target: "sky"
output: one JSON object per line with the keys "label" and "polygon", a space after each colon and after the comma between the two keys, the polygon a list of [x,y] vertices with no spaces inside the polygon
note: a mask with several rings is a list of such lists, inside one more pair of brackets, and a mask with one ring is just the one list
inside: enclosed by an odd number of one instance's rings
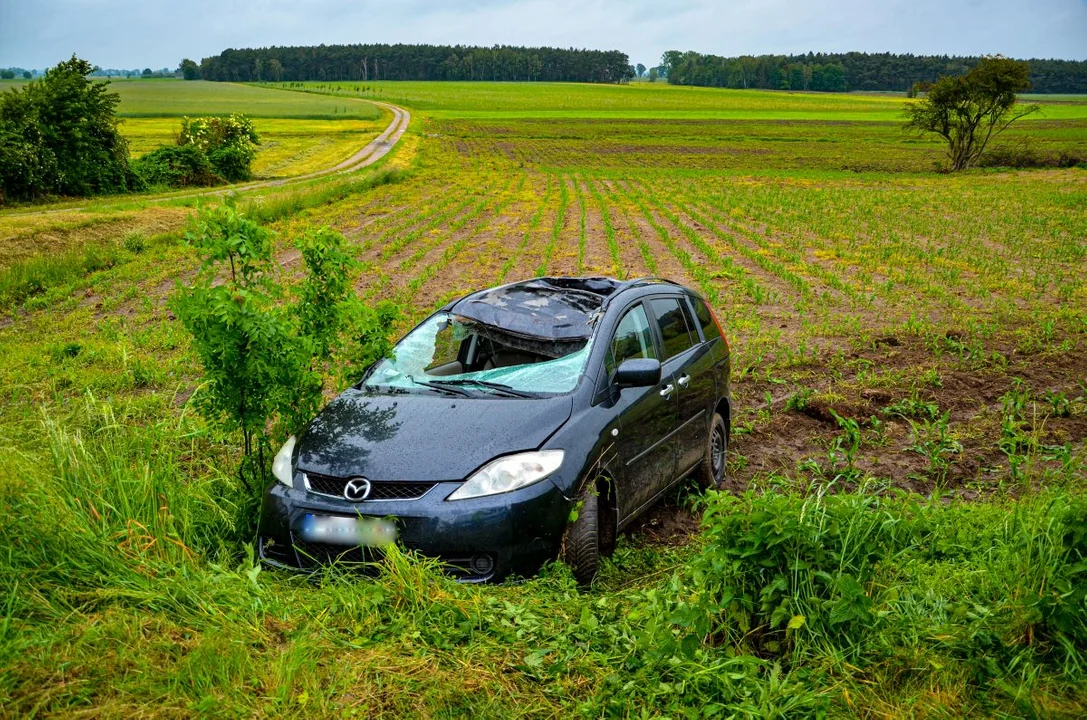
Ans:
{"label": "sky", "polygon": [[962,55],[999,54],[1019,58],[1036,57],[1087,60],[1087,0],[415,0],[0,0],[0,67],[43,69],[75,54],[105,68],[175,68],[184,56],[199,60],[228,48],[351,43],[414,43],[580,47],[627,52],[631,62],[655,66],[665,50],[690,50],[721,55],[856,51]]}

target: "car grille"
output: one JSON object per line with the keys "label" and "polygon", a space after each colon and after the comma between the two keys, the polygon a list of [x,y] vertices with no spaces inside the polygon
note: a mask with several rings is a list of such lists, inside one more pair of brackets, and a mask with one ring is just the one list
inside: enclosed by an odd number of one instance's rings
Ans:
{"label": "car grille", "polygon": [[[437,484],[433,482],[406,482],[392,481],[390,482],[372,482],[370,493],[365,501],[414,500],[421,498]],[[306,472],[305,477],[308,491],[318,494],[343,499],[344,488],[350,478],[339,478]]]}

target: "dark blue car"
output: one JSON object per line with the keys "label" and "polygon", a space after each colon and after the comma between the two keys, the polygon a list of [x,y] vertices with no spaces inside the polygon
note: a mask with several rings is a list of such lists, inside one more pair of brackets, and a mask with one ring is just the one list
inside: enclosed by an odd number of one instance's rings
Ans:
{"label": "dark blue car", "polygon": [[261,558],[270,564],[308,569],[333,561],[367,563],[380,559],[382,547],[392,542],[440,560],[452,575],[469,582],[532,574],[546,561],[561,556],[584,585],[595,576],[600,558],[612,550],[617,533],[683,478],[695,475],[706,488],[723,481],[730,430],[730,352],[720,326],[704,299],[690,289],[662,279],[619,280],[595,278],[539,278],[472,293],[435,312],[397,343],[392,356],[373,365],[362,380],[333,401],[278,453],[273,468],[277,481],[265,492],[258,541]]}

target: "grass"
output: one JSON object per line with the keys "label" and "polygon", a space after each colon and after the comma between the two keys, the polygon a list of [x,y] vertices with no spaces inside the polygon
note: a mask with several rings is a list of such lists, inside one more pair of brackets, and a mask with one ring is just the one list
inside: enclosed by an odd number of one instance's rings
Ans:
{"label": "grass", "polygon": [[[329,168],[352,155],[381,132],[391,119],[391,114],[387,113],[372,120],[342,119],[337,120],[257,118],[253,124],[262,138],[252,165],[252,170],[255,178],[274,178],[296,176]],[[180,130],[180,119],[171,117],[126,119],[120,127],[122,134],[129,142],[130,152],[136,157],[173,142]]]}
{"label": "grass", "polygon": [[[735,90],[673,86],[662,83],[599,86],[569,83],[399,82],[369,82],[281,83],[273,86],[344,98],[369,98],[400,104],[438,118],[478,118],[529,119],[533,118],[692,119],[864,121],[900,122],[904,98],[875,95],[777,91]],[[1037,102],[1043,103],[1043,118],[1054,120],[1087,119],[1087,101],[1081,96],[1061,96],[1060,102],[1048,103],[1057,99],[1038,95]]]}
{"label": "grass", "polygon": [[377,120],[379,111],[370,103],[351,98],[309,97],[304,95],[290,94],[255,86],[203,81],[159,80],[115,80],[110,83],[110,91],[117,93],[121,99],[117,114],[122,118],[165,117],[243,113],[255,118],[326,120]]}
{"label": "grass", "polygon": [[[1082,717],[1087,711],[1084,555],[1087,551],[1087,378],[1084,366],[1087,175],[1079,168],[934,174],[940,146],[902,136],[894,122],[855,120],[875,98],[648,88],[381,83],[382,96],[416,101],[412,132],[379,169],[246,195],[247,211],[276,230],[280,279],[290,294],[297,261],[289,240],[309,227],[329,225],[346,234],[364,268],[354,287],[363,298],[395,300],[406,313],[401,329],[467,290],[547,272],[671,276],[710,297],[733,347],[732,493],[701,495],[681,487],[625,535],[593,589],[581,593],[560,564],[523,583],[471,588],[448,583],[422,560],[395,556],[373,581],[337,571],[309,580],[260,569],[252,560],[254,501],[235,480],[236,444],[198,417],[199,365],[164,300],[199,262],[179,238],[188,206],[147,207],[130,198],[59,216],[0,215],[0,357],[0,513],[10,521],[0,551],[0,703],[10,715],[419,715],[423,716]],[[1015,131],[1048,151],[1081,150],[1087,140],[1084,121],[1047,119]],[[703,112],[765,113],[783,101],[810,115],[840,108],[836,121],[714,117]]]}

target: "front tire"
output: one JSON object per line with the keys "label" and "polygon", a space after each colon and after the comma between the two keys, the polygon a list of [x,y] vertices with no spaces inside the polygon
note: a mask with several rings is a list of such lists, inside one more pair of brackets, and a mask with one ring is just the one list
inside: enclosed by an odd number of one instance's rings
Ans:
{"label": "front tire", "polygon": [[704,489],[722,489],[727,480],[727,468],[728,433],[724,420],[720,414],[715,412],[712,418],[700,475],[700,483]]}
{"label": "front tire", "polygon": [[562,559],[571,568],[580,587],[588,587],[595,577],[599,568],[601,553],[599,526],[599,512],[600,506],[598,492],[593,483],[587,483],[578,495],[577,518],[569,524],[564,538]]}

